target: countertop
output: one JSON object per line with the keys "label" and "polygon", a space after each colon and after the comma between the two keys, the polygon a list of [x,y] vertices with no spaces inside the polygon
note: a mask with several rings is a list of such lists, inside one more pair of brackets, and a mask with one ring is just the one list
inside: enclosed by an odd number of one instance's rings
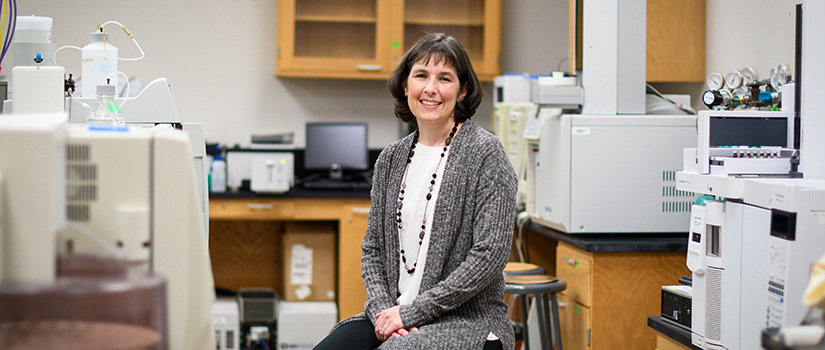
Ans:
{"label": "countertop", "polygon": [[683,328],[670,323],[664,320],[659,316],[648,317],[647,323],[649,327],[685,346],[696,350],[700,350],[702,349],[693,345],[691,339],[691,332]]}
{"label": "countertop", "polygon": [[539,233],[548,237],[571,245],[579,249],[589,252],[687,252],[688,240],[688,233],[627,233],[571,234],[565,233],[546,226],[531,219],[527,225],[528,230]]}
{"label": "countertop", "polygon": [[281,194],[265,193],[258,193],[245,191],[209,192],[209,199],[257,198],[332,198],[355,199],[370,198],[370,189],[308,189],[300,187],[296,187],[286,193]]}

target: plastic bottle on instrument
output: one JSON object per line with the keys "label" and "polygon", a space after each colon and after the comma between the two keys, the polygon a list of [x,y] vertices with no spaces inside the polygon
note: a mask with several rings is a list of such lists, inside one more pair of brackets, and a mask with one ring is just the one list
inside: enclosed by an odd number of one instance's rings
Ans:
{"label": "plastic bottle on instrument", "polygon": [[112,85],[117,86],[118,56],[118,49],[108,41],[108,35],[101,28],[91,34],[91,43],[83,47],[81,51],[81,96],[88,97],[94,96],[97,85],[107,84],[108,78]]}
{"label": "plastic bottle on instrument", "polygon": [[211,192],[226,192],[226,163],[220,155],[216,155],[212,162],[211,177]]}
{"label": "plastic bottle on instrument", "polygon": [[87,124],[102,125],[125,125],[125,120],[119,107],[114,101],[115,89],[115,85],[98,85],[96,90],[97,96],[97,102],[92,109],[90,114],[87,120]]}

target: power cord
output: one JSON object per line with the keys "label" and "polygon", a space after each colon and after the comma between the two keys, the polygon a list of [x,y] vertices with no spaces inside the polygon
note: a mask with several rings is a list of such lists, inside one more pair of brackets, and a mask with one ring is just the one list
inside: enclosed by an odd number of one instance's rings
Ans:
{"label": "power cord", "polygon": [[518,257],[520,262],[524,263],[529,260],[529,256],[526,252],[523,242],[525,242],[525,236],[523,233],[525,224],[530,221],[529,215],[526,211],[518,212],[516,224],[517,228],[517,233],[516,248]]}

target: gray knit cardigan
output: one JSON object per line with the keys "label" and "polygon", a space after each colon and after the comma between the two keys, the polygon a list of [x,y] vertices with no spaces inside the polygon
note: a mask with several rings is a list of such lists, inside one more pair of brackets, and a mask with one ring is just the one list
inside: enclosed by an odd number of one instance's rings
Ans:
{"label": "gray knit cardigan", "polygon": [[[420,293],[411,304],[400,307],[402,322],[407,327],[418,326],[419,331],[403,337],[392,337],[381,345],[380,349],[482,349],[487,335],[491,331],[502,340],[504,350],[514,349],[514,333],[506,312],[507,306],[503,298],[504,282],[502,272],[510,253],[514,225],[517,190],[517,178],[500,141],[493,135],[468,119],[462,126],[452,142],[435,209],[427,258]],[[409,135],[385,147],[376,162],[367,230],[362,245],[362,274],[368,298],[364,312],[341,322],[369,319],[374,325],[376,314],[396,304],[400,254],[396,218],[396,202],[413,137]]]}

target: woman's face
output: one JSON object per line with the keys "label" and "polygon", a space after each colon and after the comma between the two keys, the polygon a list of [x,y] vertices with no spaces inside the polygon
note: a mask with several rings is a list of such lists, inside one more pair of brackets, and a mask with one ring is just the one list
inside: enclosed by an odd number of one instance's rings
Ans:
{"label": "woman's face", "polygon": [[441,122],[452,119],[456,103],[466,94],[466,89],[461,89],[459,79],[455,68],[445,60],[438,57],[432,57],[414,63],[404,86],[405,93],[410,110],[416,118],[418,123]]}

